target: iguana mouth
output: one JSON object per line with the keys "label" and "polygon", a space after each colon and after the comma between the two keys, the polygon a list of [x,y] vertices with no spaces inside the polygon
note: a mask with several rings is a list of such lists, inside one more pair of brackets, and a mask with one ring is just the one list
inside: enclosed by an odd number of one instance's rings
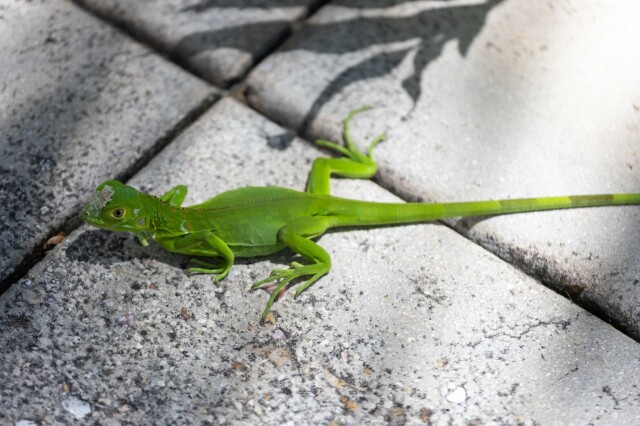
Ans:
{"label": "iguana mouth", "polygon": [[85,222],[89,224],[100,228],[104,228],[105,227],[105,223],[101,220],[98,218],[94,217],[89,214],[89,212],[85,211],[82,218]]}

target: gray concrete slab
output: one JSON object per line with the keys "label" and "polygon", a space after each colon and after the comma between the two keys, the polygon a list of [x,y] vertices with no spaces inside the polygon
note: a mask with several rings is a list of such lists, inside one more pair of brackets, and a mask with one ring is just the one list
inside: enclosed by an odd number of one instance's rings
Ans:
{"label": "gray concrete slab", "polygon": [[[640,345],[453,231],[439,224],[331,232],[319,240],[333,257],[333,270],[295,302],[289,293],[274,305],[272,321],[260,326],[258,319],[268,295],[249,291],[252,282],[290,259],[288,254],[237,264],[218,288],[209,277],[185,275],[186,259],[152,246],[143,249],[132,236],[81,227],[0,298],[0,423],[32,421],[38,424],[69,423],[79,419],[86,423],[339,424],[609,424],[633,424],[640,415]],[[284,185],[302,189],[310,163],[319,152],[235,101],[223,99],[133,178],[132,184],[159,194],[179,182],[191,185],[186,204],[199,202],[218,192],[242,185]],[[384,200],[396,198],[369,181],[338,180],[334,186],[337,195]]]}
{"label": "gray concrete slab", "polygon": [[[640,132],[640,44],[640,27],[634,24],[640,10],[639,3],[602,1],[538,3],[521,0],[466,2],[363,2],[337,1],[319,10],[306,26],[251,74],[246,92],[252,105],[272,118],[313,137],[336,137],[340,131],[339,120],[351,109],[367,103],[377,108],[357,121],[354,130],[361,142],[387,129],[389,140],[376,151],[381,167],[378,180],[409,199],[449,201],[640,191],[638,136]],[[492,251],[615,322],[634,337],[640,339],[640,209],[634,207],[497,217],[481,221],[452,222],[458,229]]]}
{"label": "gray concrete slab", "polygon": [[99,182],[109,177],[131,173],[134,164],[155,152],[165,138],[194,110],[211,102],[204,102],[214,91],[210,86],[183,71],[66,1],[26,2],[0,1],[0,20],[2,27],[0,50],[3,65],[0,74],[0,256],[0,283],[5,284],[27,264],[32,254],[41,252],[43,242],[64,227]]}
{"label": "gray concrete slab", "polygon": [[112,21],[116,22],[138,37],[164,52],[203,78],[221,87],[225,87],[243,77],[249,68],[271,51],[288,33],[295,22],[305,16],[318,0],[282,0],[278,1],[258,0],[158,0],[141,2],[137,0],[75,0],[80,4]]}

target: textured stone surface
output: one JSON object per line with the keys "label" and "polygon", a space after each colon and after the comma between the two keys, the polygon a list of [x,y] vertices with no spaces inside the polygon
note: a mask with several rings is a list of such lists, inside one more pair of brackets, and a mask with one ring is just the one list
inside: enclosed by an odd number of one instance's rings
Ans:
{"label": "textured stone surface", "polygon": [[0,281],[7,279],[45,240],[61,228],[100,181],[129,172],[134,163],[146,155],[194,109],[200,106],[212,91],[207,85],[182,71],[66,1],[30,2],[0,1],[0,55],[3,59],[0,83],[0,225]]}
{"label": "textured stone surface", "polygon": [[[312,137],[337,136],[339,121],[347,111],[365,103],[377,107],[355,126],[360,141],[388,129],[389,140],[376,151],[381,167],[380,182],[410,199],[453,201],[559,195],[640,191],[640,104],[637,96],[640,91],[640,28],[634,21],[640,10],[640,3],[597,0],[544,3],[519,0],[476,2],[373,2],[363,1],[336,1],[321,9],[302,30],[252,72],[248,86],[248,100],[270,117]],[[636,338],[640,338],[640,211],[636,206],[498,217],[480,221],[451,222],[462,232],[561,291],[609,317]]]}
{"label": "textured stone surface", "polygon": [[76,0],[81,4],[110,20],[114,20],[131,32],[169,55],[205,79],[217,85],[224,87],[241,78],[255,62],[265,56],[288,32],[293,23],[304,16],[317,0],[282,0],[278,1],[260,0],[155,0],[142,2],[138,0]]}
{"label": "textured stone surface", "polygon": [[[38,424],[69,423],[79,418],[88,423],[224,423],[269,424],[280,423],[401,424],[492,424],[604,424],[614,419],[619,424],[632,424],[640,415],[640,345],[441,224],[329,232],[319,241],[333,256],[333,271],[294,302],[290,292],[275,304],[273,322],[257,323],[268,295],[249,291],[250,284],[291,259],[288,253],[237,264],[218,288],[209,277],[185,275],[186,258],[162,251],[157,245],[142,248],[132,236],[81,227],[0,298],[0,423],[32,421]],[[301,188],[316,150],[234,101],[224,99],[163,151],[131,183],[157,194],[181,182],[191,185],[186,204],[200,202],[215,193],[241,185],[283,185]],[[370,181],[335,180],[336,195],[386,200],[395,199]]]}

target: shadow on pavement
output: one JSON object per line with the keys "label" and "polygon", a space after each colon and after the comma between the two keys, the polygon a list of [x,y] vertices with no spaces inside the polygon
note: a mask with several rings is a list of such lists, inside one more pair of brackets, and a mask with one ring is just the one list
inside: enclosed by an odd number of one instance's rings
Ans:
{"label": "shadow on pavement", "polygon": [[[412,55],[413,73],[400,83],[415,105],[421,97],[421,76],[425,69],[440,56],[445,45],[452,40],[457,40],[459,53],[466,55],[471,44],[484,27],[488,13],[504,0],[488,0],[485,4],[457,5],[445,0],[441,0],[438,5],[408,16],[365,16],[333,22],[316,24],[307,24],[300,36],[282,46],[279,51],[307,50],[321,54],[345,54],[366,50],[373,46],[381,46],[383,50],[350,67],[335,77],[318,96],[304,119],[302,129],[303,133],[326,103],[348,86],[357,82],[390,74],[402,62]],[[285,21],[269,21],[227,28],[221,30],[198,32],[181,39],[173,50],[173,56],[184,62],[206,50],[222,48],[230,48],[250,52],[252,46],[260,42],[266,33],[270,33],[289,23]],[[358,9],[360,14],[369,9],[387,8],[404,2],[385,0],[341,0],[330,3],[333,6],[339,6],[349,9]],[[215,7],[231,7],[224,2],[203,1],[182,11],[200,11]],[[234,7],[259,7],[263,2],[255,1],[233,2]],[[417,41],[413,46],[397,48],[386,46],[393,43]],[[276,2],[279,7],[296,4],[294,0],[283,2]],[[341,35],[340,42],[336,43],[336,35]]]}

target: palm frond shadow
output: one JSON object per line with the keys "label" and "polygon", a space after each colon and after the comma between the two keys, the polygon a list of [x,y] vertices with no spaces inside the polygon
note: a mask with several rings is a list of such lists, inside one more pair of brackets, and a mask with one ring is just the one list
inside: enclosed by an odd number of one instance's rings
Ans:
{"label": "palm frond shadow", "polygon": [[[471,45],[484,26],[489,11],[504,0],[491,0],[483,4],[467,6],[447,6],[426,10],[408,17],[376,18],[359,18],[354,20],[309,27],[310,31],[318,33],[318,36],[308,35],[295,44],[295,49],[318,51],[320,53],[347,53],[365,49],[374,44],[381,46],[418,39],[417,43],[410,47],[392,49],[375,54],[348,68],[331,81],[317,97],[304,118],[301,131],[305,133],[311,123],[325,104],[329,102],[347,87],[357,82],[389,74],[412,54],[413,69],[410,75],[402,80],[400,84],[415,106],[422,95],[421,88],[422,75],[429,65],[441,55],[444,47],[448,42],[456,40],[460,54],[465,57]],[[346,31],[344,43],[330,45],[328,50],[321,41],[329,34]],[[367,37],[347,37],[349,31],[355,34],[368,34]],[[359,2],[364,7],[365,0]],[[377,0],[376,4],[383,3]]]}
{"label": "palm frond shadow", "polygon": [[[382,52],[375,53],[338,74],[317,97],[305,117],[301,131],[305,130],[325,104],[347,87],[357,82],[390,74],[406,58],[413,54],[413,72],[399,83],[415,105],[421,97],[421,78],[426,68],[441,55],[444,47],[450,41],[457,41],[460,54],[464,56],[484,26],[489,12],[504,0],[489,0],[484,3],[471,5],[455,5],[446,0],[441,0],[438,5],[409,16],[372,17],[360,16],[356,18],[327,23],[309,24],[299,33],[281,47],[280,52],[300,50],[332,54],[346,54],[366,50],[373,46],[382,47]],[[290,24],[285,21],[269,21],[192,34],[181,39],[174,49],[174,55],[186,62],[203,51],[225,47],[248,52],[259,43],[263,35]],[[342,0],[331,3],[347,8],[361,10],[386,8],[403,2],[386,0],[359,0],[353,1]],[[231,7],[223,2],[209,0],[198,3],[200,9],[214,7]],[[239,7],[250,7],[262,3],[257,0],[232,3]],[[411,47],[393,48],[391,44],[416,41]],[[294,6],[295,0],[287,0],[282,3]],[[282,7],[281,1],[269,5],[275,7]]]}

